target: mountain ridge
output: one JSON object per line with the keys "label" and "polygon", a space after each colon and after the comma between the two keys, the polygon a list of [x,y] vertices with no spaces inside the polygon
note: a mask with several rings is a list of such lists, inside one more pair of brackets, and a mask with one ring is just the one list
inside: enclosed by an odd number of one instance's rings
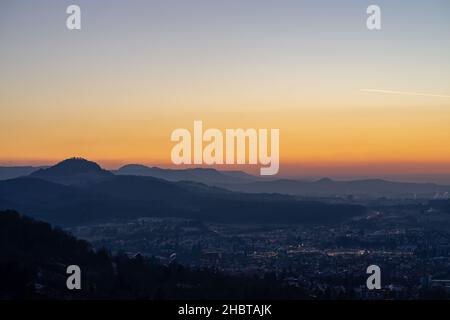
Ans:
{"label": "mountain ridge", "polygon": [[[238,171],[239,178],[235,178],[236,171],[227,175],[227,171],[220,171],[213,169],[205,169],[201,168],[189,169],[166,169],[155,167],[149,167],[142,165],[126,165],[121,168],[129,168],[135,166],[136,170],[132,170],[127,172],[128,174],[148,176],[152,176],[171,181],[175,181],[188,180],[203,183],[236,192],[259,193],[276,193],[297,196],[318,197],[327,196],[331,197],[336,196],[342,196],[355,195],[365,197],[407,197],[412,198],[418,196],[433,197],[437,194],[443,194],[450,193],[450,186],[433,183],[418,182],[418,183],[393,181],[381,179],[336,180],[326,177],[311,181],[288,178],[277,178],[266,179],[244,173],[245,178],[241,179],[240,176],[242,172]],[[200,172],[207,173],[214,172],[214,176],[205,177],[191,174]],[[120,174],[127,171],[119,169],[115,174]]]}
{"label": "mountain ridge", "polygon": [[111,172],[101,168],[97,163],[81,158],[77,158],[73,157],[62,161],[53,166],[44,169],[40,169],[30,174],[30,177],[33,177],[58,183],[68,185],[74,185],[103,180],[114,176]]}
{"label": "mountain ridge", "polygon": [[[69,183],[75,179],[67,173],[66,161],[63,166],[59,164],[43,172],[50,173],[0,181],[0,209],[14,209],[43,220],[62,225],[76,225],[94,223],[101,221],[128,220],[143,217],[178,217],[225,223],[254,223],[258,224],[277,223],[307,223],[320,221],[327,222],[337,221],[364,213],[366,208],[356,205],[348,205],[328,204],[316,201],[298,201],[289,196],[274,194],[250,194],[234,192],[193,182],[173,182],[158,178],[127,175],[116,175],[109,173],[97,180],[98,173],[105,171],[97,165],[77,159],[77,165],[82,164],[81,169],[73,171],[73,166],[69,166],[69,172],[75,175],[77,183]],[[87,171],[95,177],[84,176],[83,184],[79,180],[79,174]]]}
{"label": "mountain ridge", "polygon": [[433,198],[444,198],[449,196],[450,186],[423,182],[417,183],[392,181],[383,179],[334,180],[326,177],[311,181],[290,178],[268,179],[251,175],[242,171],[223,171],[211,168],[168,169],[157,167],[150,167],[140,164],[127,164],[116,170],[110,171],[103,169],[96,163],[80,158],[69,158],[53,166],[39,169],[28,176],[67,185],[77,185],[90,184],[111,179],[115,176],[132,176],[151,177],[171,182],[183,183],[192,187],[212,191],[211,187],[218,188],[214,192],[227,190],[232,192],[257,193],[273,193],[304,197],[315,197],[354,196],[374,198],[385,197],[410,198],[420,197]]}
{"label": "mountain ridge", "polygon": [[256,181],[258,177],[250,175],[242,171],[233,171],[229,172],[212,168],[199,168],[177,169],[166,169],[154,166],[150,167],[140,164],[127,164],[112,172],[117,175],[130,175],[151,176],[161,178],[170,181],[181,181],[186,180],[204,183],[234,183]]}

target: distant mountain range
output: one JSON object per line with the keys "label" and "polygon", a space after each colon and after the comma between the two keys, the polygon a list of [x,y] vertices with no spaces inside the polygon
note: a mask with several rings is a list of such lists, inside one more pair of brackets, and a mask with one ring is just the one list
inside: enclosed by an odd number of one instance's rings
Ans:
{"label": "distant mountain range", "polygon": [[42,168],[47,168],[45,167],[21,166],[0,166],[0,180],[6,180],[28,175]]}
{"label": "distant mountain range", "polygon": [[326,178],[315,181],[306,181],[291,179],[267,179],[251,175],[238,171],[231,172],[200,168],[194,169],[175,170],[152,167],[152,168],[141,165],[127,165],[114,172],[117,174],[128,174],[142,176],[150,176],[172,181],[190,180],[239,192],[254,193],[278,193],[296,196],[315,197],[322,197],[345,196],[351,195],[365,197],[426,197],[431,198],[437,195],[444,196],[450,194],[450,186],[439,185],[432,183],[415,183],[395,182],[378,179],[357,180],[349,181],[337,181]]}
{"label": "distant mountain range", "polygon": [[203,189],[204,192],[215,191],[209,187],[214,187],[233,191],[249,193],[275,193],[301,197],[316,197],[355,196],[369,198],[389,197],[394,198],[412,198],[416,197],[433,198],[449,198],[450,186],[440,185],[432,183],[420,183],[396,182],[379,179],[374,179],[343,181],[338,181],[325,178],[314,181],[309,181],[294,179],[270,179],[251,175],[241,171],[221,171],[210,168],[176,169],[166,169],[135,164],[126,165],[115,171],[102,170],[98,164],[82,159],[75,158],[66,160],[50,168],[22,167],[0,167],[0,180],[6,178],[15,178],[19,176],[27,176],[66,185],[75,185],[86,184],[108,180],[115,176],[130,176],[151,177],[165,180],[171,182],[184,182],[186,188],[189,183],[192,188]]}
{"label": "distant mountain range", "polygon": [[176,169],[164,169],[157,167],[149,167],[137,164],[128,164],[113,172],[118,175],[126,175],[149,176],[159,178],[170,181],[181,181],[185,180],[198,182],[207,184],[216,185],[231,183],[231,184],[238,183],[244,183],[257,181],[258,177],[250,175],[241,171],[220,171],[210,168]]}
{"label": "distant mountain range", "polygon": [[171,216],[226,223],[250,223],[254,224],[277,223],[281,224],[304,223],[328,223],[363,214],[365,210],[363,206],[329,204],[313,201],[298,201],[290,196],[277,194],[249,194],[236,192],[191,181],[172,182],[158,178],[128,175],[116,175],[103,169],[95,163],[82,159],[73,158],[63,161],[52,167],[37,171],[26,177],[0,181],[0,209],[14,209],[40,219],[62,225],[75,225],[93,223],[104,221],[134,219],[140,217],[152,216],[167,217]]}
{"label": "distant mountain range", "polygon": [[450,192],[450,186],[439,185],[432,183],[413,183],[395,182],[377,179],[346,181],[336,181],[326,178],[315,181],[304,181],[284,179],[269,181],[262,181],[242,184],[228,185],[222,184],[221,187],[228,187],[234,191],[260,193],[275,191],[284,194],[300,196],[316,197],[346,196],[350,195],[362,197],[376,198],[380,197],[403,198],[410,198],[419,197],[432,198],[437,196],[442,197],[448,197]]}

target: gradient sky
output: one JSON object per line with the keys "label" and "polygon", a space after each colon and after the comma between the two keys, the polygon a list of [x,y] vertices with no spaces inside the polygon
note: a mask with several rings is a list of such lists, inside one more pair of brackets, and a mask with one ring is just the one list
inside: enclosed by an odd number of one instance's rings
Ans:
{"label": "gradient sky", "polygon": [[[353,170],[361,175],[437,174],[450,173],[450,98],[363,92],[362,88],[450,95],[450,1],[382,0],[305,1],[265,0],[163,0],[157,1],[27,0],[1,0],[0,5],[0,165],[45,164],[73,156],[82,156],[112,168],[128,162],[169,165],[171,147],[170,134],[176,127],[192,128],[193,120],[202,120],[205,127],[230,128],[280,128],[281,173],[285,175],[351,175]],[[77,3],[82,9],[82,31],[70,31],[65,28],[66,6]],[[366,7],[377,3],[382,9],[382,31],[369,31],[366,27]]]}

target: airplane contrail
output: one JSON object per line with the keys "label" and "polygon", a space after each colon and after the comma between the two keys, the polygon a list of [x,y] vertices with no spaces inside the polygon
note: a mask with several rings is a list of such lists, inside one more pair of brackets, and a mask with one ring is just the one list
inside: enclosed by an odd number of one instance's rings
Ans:
{"label": "airplane contrail", "polygon": [[373,89],[360,89],[360,91],[365,92],[378,93],[393,94],[402,95],[421,96],[431,97],[446,98],[450,98],[450,95],[433,94],[427,93],[410,92],[398,91],[387,90]]}

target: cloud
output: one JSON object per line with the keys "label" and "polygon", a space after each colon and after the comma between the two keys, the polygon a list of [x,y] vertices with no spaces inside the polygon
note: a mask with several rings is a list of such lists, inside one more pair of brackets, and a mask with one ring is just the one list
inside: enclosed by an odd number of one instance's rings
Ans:
{"label": "cloud", "polygon": [[397,91],[389,90],[371,89],[360,89],[360,91],[365,92],[375,93],[390,94],[404,95],[417,96],[433,97],[444,98],[450,98],[450,95],[435,94],[425,93],[413,92]]}

